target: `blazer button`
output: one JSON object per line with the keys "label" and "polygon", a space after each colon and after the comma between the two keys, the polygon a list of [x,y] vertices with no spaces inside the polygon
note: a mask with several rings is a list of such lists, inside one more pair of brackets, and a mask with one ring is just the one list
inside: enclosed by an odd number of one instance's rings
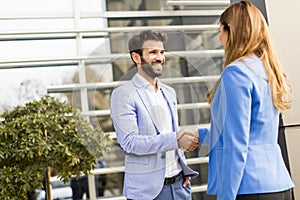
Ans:
{"label": "blazer button", "polygon": [[161,155],[161,159],[165,159],[165,155]]}

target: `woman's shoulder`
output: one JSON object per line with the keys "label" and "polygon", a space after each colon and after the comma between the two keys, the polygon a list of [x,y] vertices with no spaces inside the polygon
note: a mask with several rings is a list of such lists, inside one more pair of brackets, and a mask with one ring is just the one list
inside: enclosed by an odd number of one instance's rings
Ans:
{"label": "woman's shoulder", "polygon": [[261,73],[262,70],[264,70],[263,65],[261,61],[257,56],[253,55],[252,55],[239,60],[237,60],[229,64],[223,71],[223,73],[229,73],[226,71],[233,71],[238,72],[242,74],[248,75],[250,76],[256,71]]}
{"label": "woman's shoulder", "polygon": [[249,74],[246,72],[248,72],[247,65],[244,63],[240,61],[235,61],[233,62],[226,66],[227,67],[223,70],[222,75],[223,76],[230,75],[231,73],[245,75]]}
{"label": "woman's shoulder", "polygon": [[249,87],[253,84],[251,84],[253,81],[252,73],[250,69],[244,62],[240,61],[235,61],[231,63],[223,70],[222,75],[222,82],[226,84],[226,83],[230,84],[247,85],[247,87]]}
{"label": "woman's shoulder", "polygon": [[250,56],[241,60],[235,61],[229,64],[224,71],[228,70],[229,71],[233,70],[250,77],[253,79],[257,79],[257,78],[261,80],[267,80],[267,75],[263,62],[256,56]]}

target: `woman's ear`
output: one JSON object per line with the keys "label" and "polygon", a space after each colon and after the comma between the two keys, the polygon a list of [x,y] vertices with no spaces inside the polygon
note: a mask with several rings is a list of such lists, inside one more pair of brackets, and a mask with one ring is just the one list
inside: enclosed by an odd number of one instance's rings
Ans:
{"label": "woman's ear", "polygon": [[136,65],[141,64],[141,59],[140,54],[136,53],[137,52],[132,52],[132,55],[131,56],[133,60],[136,64]]}

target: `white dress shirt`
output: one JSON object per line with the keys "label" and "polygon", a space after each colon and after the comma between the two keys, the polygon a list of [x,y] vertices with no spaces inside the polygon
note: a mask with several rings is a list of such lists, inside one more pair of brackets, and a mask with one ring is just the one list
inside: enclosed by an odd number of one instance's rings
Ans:
{"label": "white dress shirt", "polygon": [[[155,118],[154,120],[157,125],[158,130],[161,134],[173,132],[172,123],[172,116],[168,105],[167,102],[162,93],[159,86],[159,82],[157,79],[157,84],[158,90],[157,88],[156,92],[154,86],[149,83],[145,85],[146,90],[152,105],[150,112],[154,113]],[[182,171],[182,169],[178,161],[175,156],[175,150],[169,150],[171,151],[166,151],[166,170],[165,177],[172,177],[178,174]],[[145,79],[140,75],[139,74],[140,78]]]}

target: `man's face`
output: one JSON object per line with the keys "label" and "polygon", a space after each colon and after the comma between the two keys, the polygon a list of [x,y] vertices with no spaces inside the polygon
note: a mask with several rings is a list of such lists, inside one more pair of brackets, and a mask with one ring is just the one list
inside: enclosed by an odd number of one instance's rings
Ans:
{"label": "man's face", "polygon": [[146,74],[152,78],[154,78],[158,77],[162,75],[163,67],[165,60],[164,54],[165,52],[162,41],[150,40],[146,40],[148,41],[145,41],[142,47],[141,67]]}

